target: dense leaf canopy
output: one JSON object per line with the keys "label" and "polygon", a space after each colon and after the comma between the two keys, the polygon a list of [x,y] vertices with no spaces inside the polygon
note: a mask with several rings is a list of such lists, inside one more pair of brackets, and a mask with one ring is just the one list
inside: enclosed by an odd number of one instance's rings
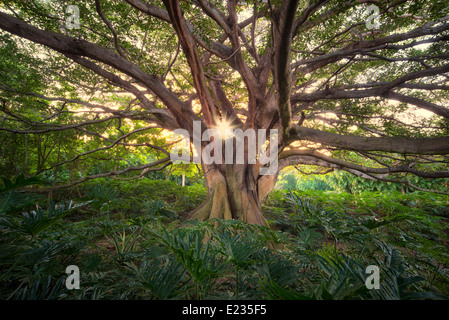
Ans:
{"label": "dense leaf canopy", "polygon": [[[449,22],[447,2],[442,0],[424,1],[305,0],[287,1],[205,1],[152,1],[134,0],[112,1],[7,1],[0,3],[0,89],[1,93],[0,146],[2,153],[1,169],[11,175],[23,172],[28,175],[61,170],[69,172],[72,184],[96,177],[121,175],[134,171],[140,176],[171,166],[166,132],[180,127],[191,133],[193,121],[201,119],[204,129],[213,127],[225,120],[242,129],[280,129],[279,150],[280,167],[303,164],[345,170],[365,178],[403,182],[420,189],[402,178],[408,174],[429,178],[448,178],[449,151],[448,58]],[[79,27],[73,25],[77,17],[73,5],[79,10]],[[81,160],[85,167],[96,169],[80,170]],[[373,17],[376,8],[380,16]]]}

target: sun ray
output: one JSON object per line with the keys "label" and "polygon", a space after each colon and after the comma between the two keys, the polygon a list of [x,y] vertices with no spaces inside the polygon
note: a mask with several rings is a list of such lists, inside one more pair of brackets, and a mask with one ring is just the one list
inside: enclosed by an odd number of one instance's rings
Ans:
{"label": "sun ray", "polygon": [[216,125],[213,127],[218,130],[223,141],[234,137],[233,128],[232,122],[227,119],[223,118],[216,121]]}

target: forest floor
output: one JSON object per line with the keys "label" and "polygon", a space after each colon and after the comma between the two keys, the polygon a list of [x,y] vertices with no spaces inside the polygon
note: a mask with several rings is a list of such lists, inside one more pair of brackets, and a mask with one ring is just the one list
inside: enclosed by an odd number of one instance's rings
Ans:
{"label": "forest floor", "polygon": [[[443,299],[449,297],[449,197],[419,192],[405,194],[397,193],[364,192],[356,195],[326,191],[299,191],[275,190],[264,203],[262,209],[270,227],[266,228],[244,224],[237,221],[220,221],[218,228],[213,221],[185,223],[186,215],[206,198],[207,190],[200,184],[182,187],[171,181],[142,179],[135,182],[122,182],[104,179],[54,194],[51,201],[45,196],[14,191],[0,193],[0,299],[277,299],[362,299],[366,300]],[[65,285],[67,265],[79,266],[81,289],[69,291]],[[380,288],[373,291],[368,283],[367,266],[378,266]]]}

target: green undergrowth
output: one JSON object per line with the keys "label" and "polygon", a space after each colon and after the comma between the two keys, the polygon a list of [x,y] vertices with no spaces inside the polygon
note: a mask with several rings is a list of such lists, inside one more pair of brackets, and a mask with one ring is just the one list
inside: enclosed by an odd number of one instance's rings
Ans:
{"label": "green undergrowth", "polygon": [[[364,193],[357,195],[318,191],[274,191],[264,203],[263,211],[270,228],[250,225],[235,221],[186,222],[186,214],[206,199],[207,191],[200,185],[182,187],[171,181],[142,179],[130,182],[104,179],[54,194],[52,199],[20,192],[14,189],[3,191],[0,196],[0,299],[286,299],[324,300],[361,299],[365,300],[446,299],[449,294],[448,222],[449,218],[448,197],[419,193]],[[80,269],[80,289],[67,290],[65,268],[74,264]],[[365,282],[369,275],[365,269],[371,264],[379,267],[380,289],[368,289]]]}

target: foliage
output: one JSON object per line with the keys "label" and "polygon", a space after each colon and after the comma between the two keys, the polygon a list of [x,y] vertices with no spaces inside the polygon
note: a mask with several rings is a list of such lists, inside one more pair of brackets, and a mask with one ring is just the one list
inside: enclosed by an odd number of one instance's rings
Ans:
{"label": "foliage", "polygon": [[182,290],[186,282],[183,280],[187,270],[182,268],[182,264],[171,258],[160,261],[158,261],[163,259],[154,259],[152,260],[144,259],[139,267],[132,263],[127,264],[131,280],[132,279],[137,282],[137,286],[142,286],[144,290],[142,290],[142,298],[150,298],[160,300],[164,300],[178,298],[182,296]]}
{"label": "foliage", "polygon": [[1,178],[3,182],[4,186],[1,190],[0,188],[0,193],[6,192],[7,191],[11,191],[18,188],[22,188],[26,186],[34,185],[39,184],[44,184],[49,182],[47,181],[41,177],[37,176],[32,176],[34,177],[26,178],[22,173],[15,178],[14,182],[13,182],[9,179],[5,177],[1,177]]}
{"label": "foliage", "polygon": [[39,207],[35,210],[28,212],[23,212],[23,219],[11,219],[6,217],[2,217],[0,223],[5,228],[15,231],[23,232],[31,236],[35,236],[52,226],[78,207],[88,204],[86,203],[74,204],[71,200],[67,205],[61,204],[56,204],[51,201],[49,208],[45,210]]}
{"label": "foliage", "polygon": [[[449,294],[447,289],[449,284],[446,222],[449,210],[446,197],[415,192],[408,194],[396,193],[386,194],[365,192],[358,196],[325,191],[277,191],[270,195],[263,209],[271,228],[246,224],[239,221],[184,222],[182,215],[175,215],[176,198],[159,189],[141,189],[149,198],[136,204],[136,198],[127,198],[133,191],[134,183],[105,181],[104,187],[85,188],[81,198],[89,203],[80,202],[78,207],[42,203],[33,215],[29,202],[40,199],[14,191],[1,194],[4,200],[0,228],[0,299],[240,299],[363,300],[446,299]],[[65,267],[76,264],[81,270],[81,290],[67,290],[64,285]],[[367,265],[377,265],[380,270],[380,289],[367,290],[365,283]],[[167,180],[165,185],[177,194],[186,189]],[[136,209],[126,214],[120,213],[116,202]],[[151,182],[144,182],[139,185],[161,185],[161,181]]]}
{"label": "foliage", "polygon": [[196,298],[200,299],[204,297],[210,289],[211,280],[218,277],[222,271],[223,265],[217,258],[215,253],[211,249],[209,240],[204,246],[203,241],[203,234],[197,230],[193,232],[189,232],[190,230],[177,229],[170,233],[165,229],[157,236],[161,241],[176,258],[185,268],[194,279],[196,286],[196,290],[195,294]]}
{"label": "foliage", "polygon": [[[299,190],[303,191],[307,190],[330,191],[345,192],[355,194],[359,194],[367,191],[374,192],[394,192],[398,191],[409,192],[414,192],[415,190],[409,186],[391,182],[385,182],[356,176],[345,171],[334,171],[325,175],[317,174],[300,174],[291,170],[280,173],[278,188],[285,190]],[[388,176],[385,178],[390,178],[394,180],[402,180],[407,181],[423,189],[445,191],[447,188],[448,179],[430,179],[410,175],[403,177]]]}
{"label": "foliage", "polygon": [[119,262],[123,261],[129,253],[135,251],[138,241],[140,236],[139,236],[138,232],[134,232],[127,236],[125,230],[122,232],[118,232],[113,235],[112,238],[106,237],[114,246],[116,255]]}

